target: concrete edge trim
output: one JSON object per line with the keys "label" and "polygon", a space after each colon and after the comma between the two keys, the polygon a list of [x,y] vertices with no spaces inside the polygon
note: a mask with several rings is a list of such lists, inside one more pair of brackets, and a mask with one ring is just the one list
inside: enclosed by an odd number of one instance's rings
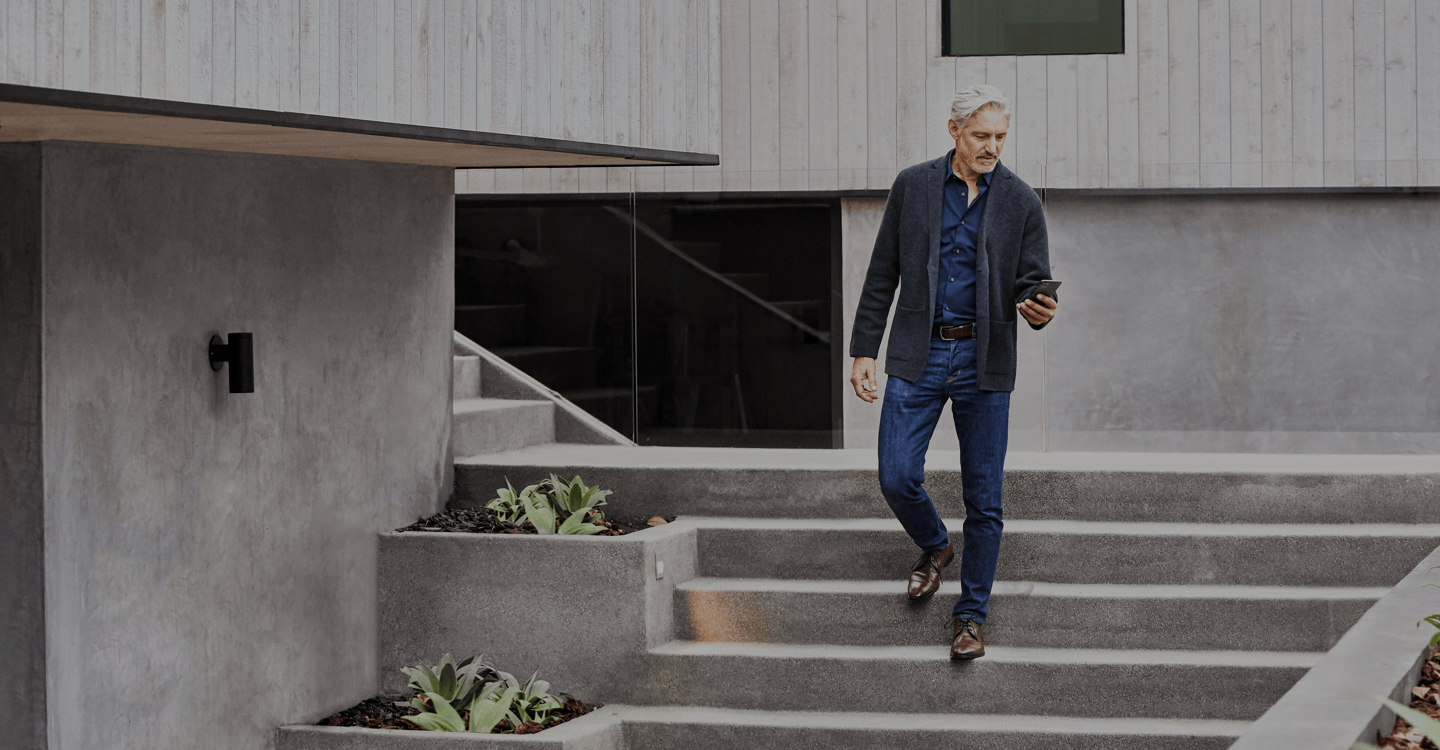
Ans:
{"label": "concrete edge trim", "polygon": [[1337,644],[1233,745],[1231,750],[1346,750],[1356,741],[1373,742],[1377,730],[1389,731],[1395,718],[1393,712],[1381,703],[1381,695],[1405,703],[1424,662],[1429,633],[1417,626],[1417,621],[1440,610],[1440,596],[1423,587],[1440,580],[1440,548],[1435,549],[1362,616]]}
{"label": "concrete edge trim", "polygon": [[428,126],[303,113],[188,102],[4,83],[0,83],[0,101],[125,114],[134,114],[271,126],[479,146],[492,146],[660,163],[681,166],[714,166],[719,164],[719,155],[696,152],[687,152]]}
{"label": "concrete edge trim", "polygon": [[464,747],[476,750],[517,746],[565,748],[571,742],[584,742],[584,747],[621,747],[618,742],[605,742],[607,732],[618,740],[618,729],[622,722],[616,711],[602,706],[585,715],[535,734],[523,735],[503,735],[375,729],[356,727],[336,727],[316,725],[285,725],[277,728],[277,747],[281,750],[352,750],[356,748],[400,747],[422,749],[427,748]]}
{"label": "concrete edge trim", "polygon": [[453,334],[454,347],[466,352],[471,356],[476,356],[509,379],[512,383],[535,394],[535,400],[548,400],[574,420],[582,428],[607,443],[633,447],[636,443],[527,374],[477,344],[456,330]]}
{"label": "concrete edge trim", "polygon": [[463,543],[540,544],[551,542],[566,544],[575,543],[608,544],[642,543],[660,540],[692,530],[697,527],[678,517],[676,521],[616,536],[579,535],[499,534],[414,531],[389,531],[380,533],[379,537],[388,543],[404,543],[396,541],[403,539],[448,539],[471,540]]}

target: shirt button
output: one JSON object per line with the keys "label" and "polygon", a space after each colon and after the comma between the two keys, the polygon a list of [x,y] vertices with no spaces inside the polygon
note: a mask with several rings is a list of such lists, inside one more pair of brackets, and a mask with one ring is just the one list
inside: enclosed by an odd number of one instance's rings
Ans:
{"label": "shirt button", "polygon": [[954,278],[952,277],[948,280],[953,282],[954,280]]}

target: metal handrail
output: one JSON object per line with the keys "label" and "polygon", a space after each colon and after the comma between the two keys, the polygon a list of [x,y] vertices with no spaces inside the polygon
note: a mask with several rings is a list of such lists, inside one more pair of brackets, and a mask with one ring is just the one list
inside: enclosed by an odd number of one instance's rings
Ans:
{"label": "metal handrail", "polygon": [[605,210],[645,235],[667,251],[718,282],[728,287],[772,314],[826,344],[830,343],[829,334],[818,330],[799,320],[730,279],[708,267],[680,249],[637,218],[615,207],[605,206]]}

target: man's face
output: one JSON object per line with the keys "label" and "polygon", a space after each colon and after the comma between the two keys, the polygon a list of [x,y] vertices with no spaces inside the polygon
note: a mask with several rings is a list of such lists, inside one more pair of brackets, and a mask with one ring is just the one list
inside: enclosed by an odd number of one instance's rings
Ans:
{"label": "man's face", "polygon": [[997,106],[989,105],[973,114],[962,130],[953,119],[948,122],[949,131],[956,144],[957,175],[963,179],[991,172],[997,163],[1008,131],[1008,117],[1001,115]]}

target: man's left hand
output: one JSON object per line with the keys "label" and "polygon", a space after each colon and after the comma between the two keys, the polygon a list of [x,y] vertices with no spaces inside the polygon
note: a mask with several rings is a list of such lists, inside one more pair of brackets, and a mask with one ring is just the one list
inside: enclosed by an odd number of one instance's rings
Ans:
{"label": "man's left hand", "polygon": [[1037,326],[1045,324],[1053,318],[1059,304],[1047,295],[1036,295],[1038,302],[1027,299],[1017,304],[1017,308],[1023,317],[1030,323]]}

